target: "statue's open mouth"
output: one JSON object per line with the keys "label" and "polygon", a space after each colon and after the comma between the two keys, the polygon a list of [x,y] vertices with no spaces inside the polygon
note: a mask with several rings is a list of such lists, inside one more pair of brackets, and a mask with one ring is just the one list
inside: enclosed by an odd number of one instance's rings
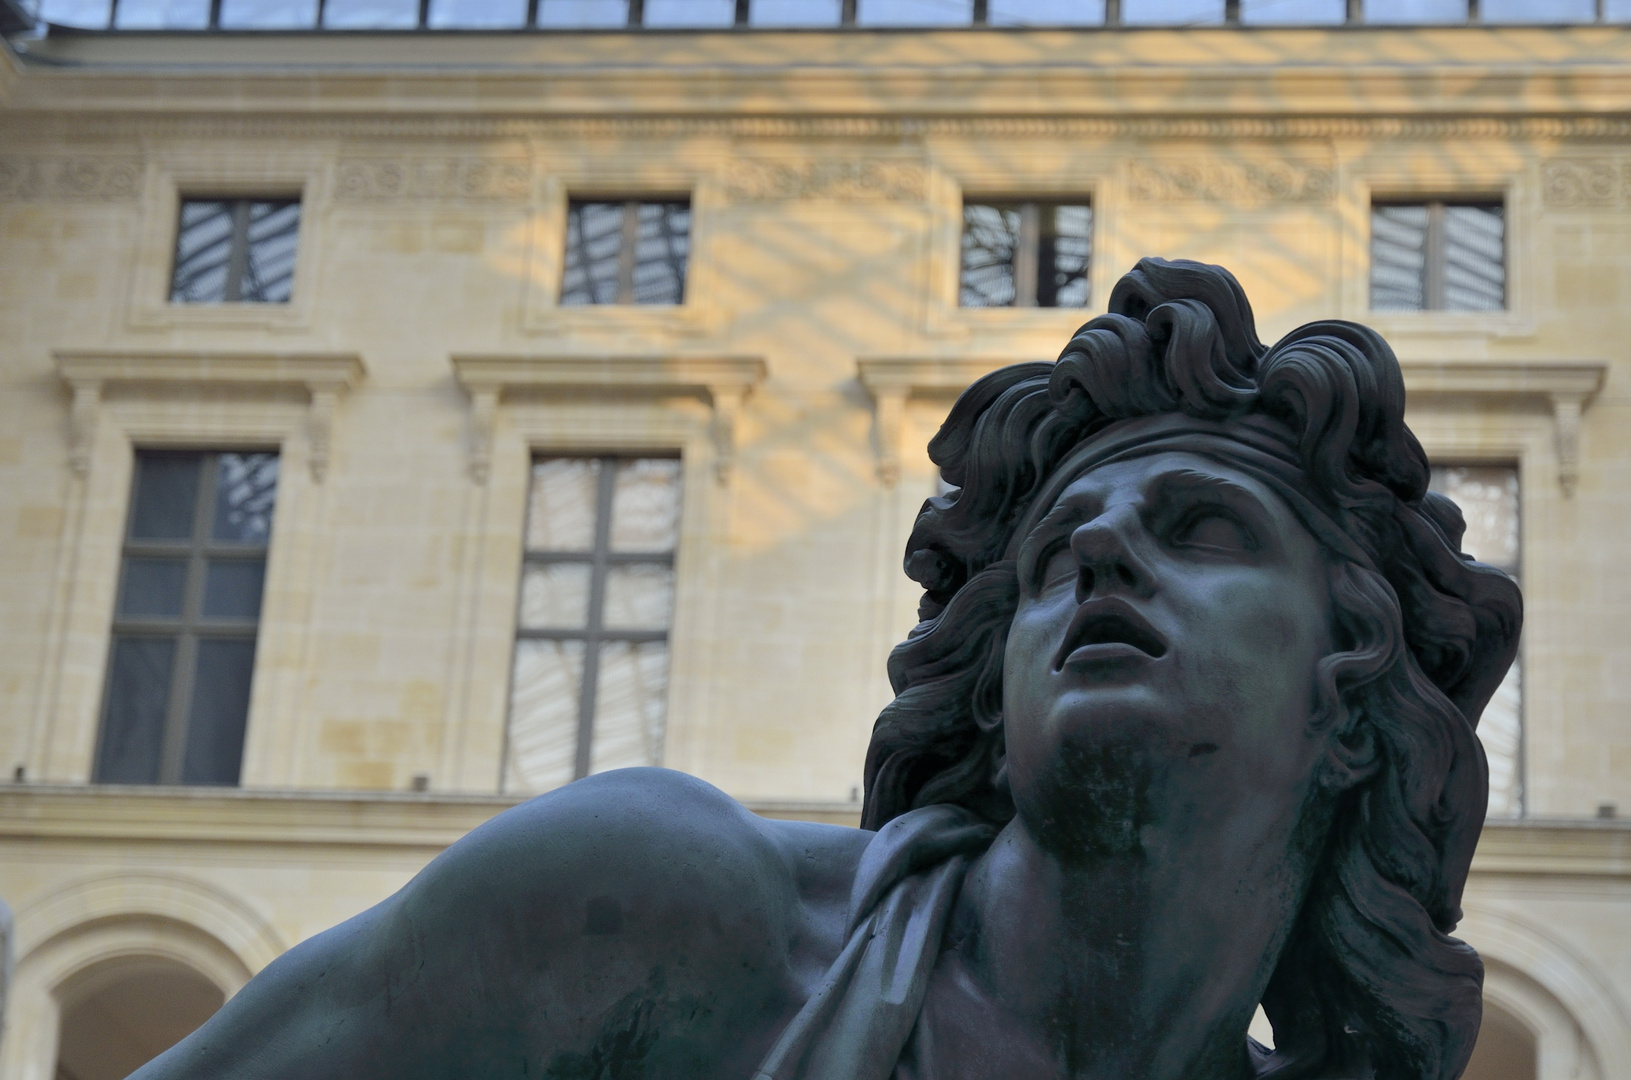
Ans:
{"label": "statue's open mouth", "polygon": [[1162,657],[1168,649],[1165,641],[1131,605],[1119,598],[1109,597],[1089,601],[1081,605],[1069,628],[1055,660],[1054,669],[1060,670],[1070,663],[1104,661],[1122,658],[1137,658],[1139,653],[1152,659]]}

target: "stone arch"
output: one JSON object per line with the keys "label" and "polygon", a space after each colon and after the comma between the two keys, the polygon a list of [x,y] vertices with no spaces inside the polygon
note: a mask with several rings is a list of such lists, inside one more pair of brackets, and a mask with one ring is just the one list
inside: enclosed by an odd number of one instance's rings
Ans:
{"label": "stone arch", "polygon": [[1631,1075],[1631,1015],[1610,983],[1597,972],[1593,964],[1539,925],[1512,912],[1481,906],[1469,906],[1457,934],[1477,948],[1486,966],[1484,998],[1531,1032],[1537,1049],[1537,1080],[1602,1080]]}
{"label": "stone arch", "polygon": [[174,874],[109,874],[79,880],[32,900],[16,913],[17,959],[4,1041],[0,1048],[0,1075],[17,1080],[53,1080],[63,1003],[100,978],[147,964],[170,964],[195,972],[229,999],[251,976],[284,951],[283,941],[270,924],[238,899],[209,884]]}

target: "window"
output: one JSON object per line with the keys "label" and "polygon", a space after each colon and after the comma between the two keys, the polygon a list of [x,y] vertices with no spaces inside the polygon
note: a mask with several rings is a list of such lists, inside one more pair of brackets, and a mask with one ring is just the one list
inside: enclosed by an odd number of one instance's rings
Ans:
{"label": "window", "polygon": [[569,203],[565,259],[560,302],[563,306],[618,304],[671,305],[683,302],[690,237],[691,214],[689,201],[634,200],[615,202],[574,200]]}
{"label": "window", "polygon": [[555,457],[537,459],[532,468],[512,682],[505,790],[539,791],[606,769],[660,763],[665,722],[669,631],[673,613],[674,563],[681,495],[680,462],[677,458]]}
{"label": "window", "polygon": [[1499,201],[1374,202],[1371,217],[1371,309],[1378,311],[1499,311],[1506,307],[1506,281],[1504,207]]}
{"label": "window", "polygon": [[1087,203],[1021,202],[980,202],[966,202],[963,209],[960,303],[962,307],[1081,307],[1087,303],[1092,242],[1092,209]]}
{"label": "window", "polygon": [[[1466,464],[1439,464],[1432,468],[1431,488],[1455,501],[1462,511],[1467,525],[1462,544],[1464,552],[1519,579],[1520,568],[1520,489],[1518,468],[1514,465]],[[1492,817],[1518,817],[1523,811],[1522,677],[1521,660],[1515,663],[1485,709],[1477,730],[1488,759],[1490,776],[1488,814]]]}
{"label": "window", "polygon": [[181,205],[170,298],[172,302],[198,304],[228,302],[287,303],[291,295],[300,212],[299,200],[218,200],[184,199]]}
{"label": "window", "polygon": [[278,461],[276,454],[140,451],[137,458],[112,634],[94,779],[106,783],[236,784],[239,778],[267,550],[277,485]]}

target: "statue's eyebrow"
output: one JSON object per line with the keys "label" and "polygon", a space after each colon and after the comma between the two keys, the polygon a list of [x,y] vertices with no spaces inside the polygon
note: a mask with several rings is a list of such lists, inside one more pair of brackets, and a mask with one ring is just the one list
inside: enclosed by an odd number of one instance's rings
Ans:
{"label": "statue's eyebrow", "polygon": [[1151,501],[1159,503],[1178,497],[1202,494],[1214,496],[1217,501],[1234,508],[1247,509],[1260,521],[1270,512],[1261,495],[1237,482],[1215,474],[1184,468],[1161,474],[1153,480],[1148,490]]}

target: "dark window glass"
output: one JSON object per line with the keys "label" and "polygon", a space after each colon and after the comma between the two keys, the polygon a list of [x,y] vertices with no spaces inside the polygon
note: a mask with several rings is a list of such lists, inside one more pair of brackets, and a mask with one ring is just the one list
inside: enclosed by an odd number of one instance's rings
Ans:
{"label": "dark window glass", "polygon": [[107,679],[107,699],[96,769],[96,780],[107,783],[153,783],[158,776],[177,642],[177,638],[168,636],[142,637],[116,635],[113,640]]}
{"label": "dark window glass", "polygon": [[233,784],[238,780],[277,476],[276,454],[142,451],[136,455],[133,495],[114,622],[100,739],[94,776],[99,782]]}
{"label": "dark window glass", "polygon": [[690,237],[690,204],[685,201],[632,201],[614,202],[574,200],[569,203],[565,258],[560,302],[564,306],[614,304],[671,305],[683,302]]}
{"label": "dark window glass", "polygon": [[1371,307],[1378,311],[1497,311],[1506,307],[1506,281],[1504,208],[1499,202],[1450,202],[1433,200],[1422,202],[1376,201],[1371,214]]}
{"label": "dark window glass", "polygon": [[301,206],[297,200],[217,200],[185,199],[181,204],[170,301],[177,303],[209,303],[232,302],[284,303],[290,300]]}
{"label": "dark window glass", "polygon": [[678,539],[681,472],[678,458],[542,458],[534,463],[531,478],[505,768],[506,791],[542,791],[604,769],[660,764],[666,705],[668,642],[674,599],[674,554]]}
{"label": "dark window glass", "polygon": [[1086,202],[1064,203],[971,201],[964,204],[960,290],[960,304],[965,307],[1081,307],[1087,303],[1092,246],[1092,210]]}

